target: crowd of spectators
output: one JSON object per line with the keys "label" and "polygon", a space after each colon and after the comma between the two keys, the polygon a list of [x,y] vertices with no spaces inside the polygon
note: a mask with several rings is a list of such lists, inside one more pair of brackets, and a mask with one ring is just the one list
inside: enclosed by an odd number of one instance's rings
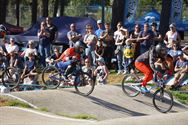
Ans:
{"label": "crowd of spectators", "polygon": [[[107,71],[113,69],[117,71],[117,75],[129,73],[136,72],[134,64],[135,59],[144,52],[148,51],[151,46],[155,46],[159,43],[164,44],[167,48],[168,52],[168,56],[172,61],[173,63],[166,62],[171,70],[172,74],[176,73],[175,76],[174,86],[176,86],[184,79],[188,77],[186,77],[188,70],[188,47],[181,48],[181,39],[176,29],[175,24],[171,24],[168,31],[163,40],[160,33],[157,29],[157,23],[153,22],[150,26],[147,22],[143,26],[143,30],[141,24],[136,24],[133,31],[129,31],[125,28],[121,22],[117,22],[117,30],[114,32],[111,28],[110,23],[105,23],[103,28],[102,20],[98,20],[97,23],[98,28],[95,32],[91,24],[85,25],[85,34],[81,34],[77,31],[75,23],[70,24],[70,31],[67,32],[67,37],[69,41],[69,47],[73,47],[76,41],[83,41],[87,47],[85,51],[85,54],[87,58],[85,61],[86,66],[82,69],[89,71],[86,69],[92,69],[91,73],[97,76],[97,72],[103,74],[103,80],[99,80],[99,82],[103,81],[105,84],[109,71]],[[15,44],[14,38],[10,38],[10,40],[3,39],[1,42],[2,44],[0,48],[0,65],[6,64],[5,65],[13,67],[24,68],[24,73],[33,72],[37,66],[43,68],[47,66],[46,59],[50,58],[57,59],[61,56],[59,49],[53,46],[58,36],[58,28],[52,23],[52,19],[48,16],[40,25],[40,29],[38,30],[38,34],[39,42],[37,46],[33,40],[29,40],[27,47],[24,51],[20,52],[19,46]],[[112,65],[112,60],[114,57],[116,60],[116,66]],[[160,60],[154,64],[160,64]]]}

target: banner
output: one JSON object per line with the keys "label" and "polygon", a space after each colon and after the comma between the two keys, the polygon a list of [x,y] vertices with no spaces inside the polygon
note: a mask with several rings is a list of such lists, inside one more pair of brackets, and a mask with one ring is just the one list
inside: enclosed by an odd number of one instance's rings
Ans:
{"label": "banner", "polygon": [[138,4],[138,0],[126,0],[125,5],[125,7],[124,14],[125,12],[124,21],[133,22],[135,20],[136,12]]}
{"label": "banner", "polygon": [[175,22],[173,23],[177,22],[180,22],[182,20],[182,16],[183,4],[183,0],[172,0],[171,11],[170,23]]}

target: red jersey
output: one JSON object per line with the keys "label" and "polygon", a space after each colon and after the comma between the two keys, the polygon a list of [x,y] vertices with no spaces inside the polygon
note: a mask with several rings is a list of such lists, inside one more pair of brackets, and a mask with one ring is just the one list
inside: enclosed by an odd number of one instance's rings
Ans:
{"label": "red jersey", "polygon": [[71,47],[73,48],[69,48],[65,50],[59,58],[64,62],[66,62],[68,59],[69,58],[71,57],[76,59],[79,60],[80,60],[81,57],[80,54],[76,53],[75,48]]}

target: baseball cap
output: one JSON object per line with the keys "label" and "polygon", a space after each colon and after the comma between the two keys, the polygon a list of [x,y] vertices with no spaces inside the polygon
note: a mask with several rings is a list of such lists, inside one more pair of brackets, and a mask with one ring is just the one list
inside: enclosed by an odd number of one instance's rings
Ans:
{"label": "baseball cap", "polygon": [[102,22],[103,21],[99,20],[98,19],[97,24],[101,24]]}

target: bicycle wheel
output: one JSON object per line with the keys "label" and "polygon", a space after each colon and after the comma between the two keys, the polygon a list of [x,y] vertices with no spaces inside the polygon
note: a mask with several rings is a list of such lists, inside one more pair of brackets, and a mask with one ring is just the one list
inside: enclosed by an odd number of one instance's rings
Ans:
{"label": "bicycle wheel", "polygon": [[171,93],[163,89],[158,89],[153,95],[153,104],[156,109],[160,112],[165,113],[171,110],[171,109],[173,105],[173,97]]}
{"label": "bicycle wheel", "polygon": [[17,68],[10,67],[6,69],[5,70],[2,74],[2,82],[4,86],[9,88],[11,90],[15,88],[19,85],[19,82],[20,74]]}
{"label": "bicycle wheel", "polygon": [[93,78],[87,73],[84,72],[80,73],[77,77],[76,75],[75,83],[74,83],[76,91],[80,94],[86,96],[90,95],[93,91],[94,89],[95,84]]}
{"label": "bicycle wheel", "polygon": [[139,89],[140,84],[139,80],[140,80],[138,76],[135,75],[137,74],[128,74],[124,76],[122,83],[122,89],[125,94],[130,97],[134,97],[138,95],[140,92],[140,87]]}
{"label": "bicycle wheel", "polygon": [[54,66],[49,66],[45,67],[42,73],[42,81],[45,86],[49,89],[55,89],[60,85],[61,79],[61,74],[59,70]]}

